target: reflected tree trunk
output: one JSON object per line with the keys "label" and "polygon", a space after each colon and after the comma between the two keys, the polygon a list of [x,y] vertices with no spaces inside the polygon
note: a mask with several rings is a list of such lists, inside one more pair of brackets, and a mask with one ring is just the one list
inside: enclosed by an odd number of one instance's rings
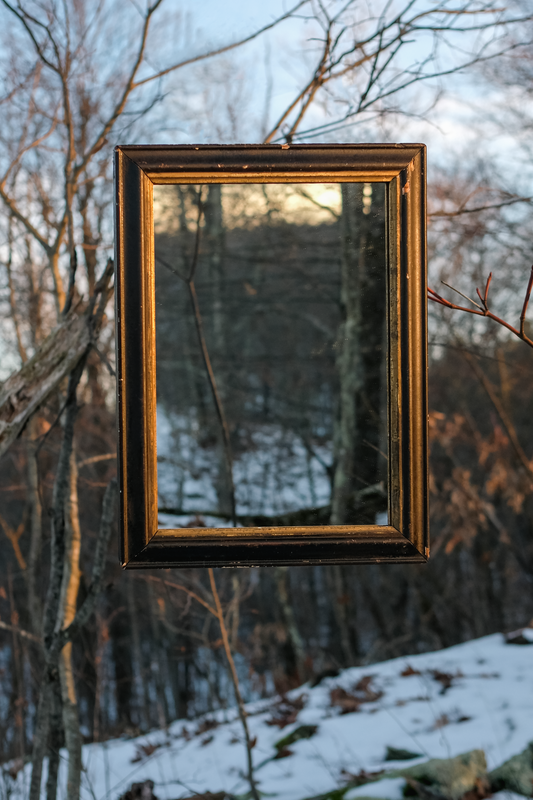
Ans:
{"label": "reflected tree trunk", "polygon": [[[209,350],[221,402],[225,407],[228,397],[228,372],[230,360],[226,340],[224,298],[225,293],[224,266],[225,233],[223,219],[222,196],[222,185],[214,184],[209,186],[204,208],[205,227],[203,241],[207,251],[207,263],[208,269],[207,286],[210,302]],[[233,484],[228,472],[227,458],[225,453],[222,433],[217,426],[218,450],[218,471],[215,484],[220,512],[231,517],[233,505],[232,498]],[[199,275],[199,283],[203,282]]]}
{"label": "reflected tree trunk", "polygon": [[358,394],[363,382],[361,344],[362,302],[361,291],[361,255],[363,234],[358,225],[362,209],[362,187],[358,184],[342,184],[342,205],[341,228],[342,243],[341,260],[341,298],[342,321],[338,332],[336,359],[339,382],[339,407],[334,434],[334,458],[335,466],[333,483],[331,524],[344,524],[347,519],[351,495],[353,491],[357,426],[357,406]]}
{"label": "reflected tree trunk", "polygon": [[[340,297],[342,318],[336,344],[336,365],[339,383],[339,399],[334,435],[334,466],[331,524],[346,524],[353,522],[374,524],[376,511],[384,507],[386,492],[378,484],[386,478],[387,454],[384,450],[386,419],[386,371],[384,366],[386,334],[386,262],[383,191],[381,185],[361,184],[342,184],[341,243],[341,292]],[[362,495],[366,508],[362,508]]]}

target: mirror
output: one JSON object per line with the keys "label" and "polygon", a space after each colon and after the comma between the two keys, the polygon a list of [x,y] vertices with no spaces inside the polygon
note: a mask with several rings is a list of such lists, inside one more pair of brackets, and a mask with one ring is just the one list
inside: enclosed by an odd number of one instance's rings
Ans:
{"label": "mirror", "polygon": [[216,183],[154,185],[155,284],[158,528],[388,525],[388,373],[386,204],[384,183]]}

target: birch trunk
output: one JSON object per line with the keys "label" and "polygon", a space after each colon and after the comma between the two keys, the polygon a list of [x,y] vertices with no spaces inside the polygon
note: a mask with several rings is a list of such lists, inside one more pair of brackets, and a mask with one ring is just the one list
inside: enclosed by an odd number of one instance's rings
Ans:
{"label": "birch trunk", "polygon": [[69,377],[65,407],[65,418],[61,448],[57,466],[53,496],[53,507],[51,523],[50,577],[43,617],[43,637],[45,661],[33,741],[32,758],[32,773],[29,800],[39,800],[40,796],[43,759],[47,750],[48,735],[50,731],[50,713],[54,710],[53,701],[53,688],[57,677],[59,660],[53,648],[55,637],[61,626],[62,616],[60,612],[65,562],[65,541],[66,533],[65,506],[69,493],[71,456],[73,443],[74,427],[77,410],[76,391],[84,366],[83,356]]}
{"label": "birch trunk", "polygon": [[[81,542],[77,485],[78,481],[78,474],[75,449],[73,448],[70,459],[70,481],[65,513],[66,533],[65,562],[64,566],[62,608],[59,617],[62,621],[61,628],[67,628],[75,617],[81,573],[79,565]],[[79,800],[81,773],[81,739],[79,727],[78,707],[72,661],[72,643],[68,641],[61,653],[59,667],[61,687],[63,722],[66,746],[68,753],[67,800]]]}

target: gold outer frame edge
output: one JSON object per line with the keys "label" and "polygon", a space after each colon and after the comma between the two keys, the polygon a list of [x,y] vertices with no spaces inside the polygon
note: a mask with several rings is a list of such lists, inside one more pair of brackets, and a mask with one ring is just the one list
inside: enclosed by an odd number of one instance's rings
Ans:
{"label": "gold outer frame edge", "polygon": [[[119,454],[121,517],[120,563],[127,568],[186,566],[257,566],[278,564],[424,562],[429,557],[427,471],[427,309],[425,294],[427,276],[425,192],[426,150],[422,144],[390,145],[238,145],[119,146],[115,150],[115,248]],[[157,503],[154,257],[152,184],[189,183],[379,182],[387,183],[389,282],[389,469],[389,526],[334,526],[157,530]]]}

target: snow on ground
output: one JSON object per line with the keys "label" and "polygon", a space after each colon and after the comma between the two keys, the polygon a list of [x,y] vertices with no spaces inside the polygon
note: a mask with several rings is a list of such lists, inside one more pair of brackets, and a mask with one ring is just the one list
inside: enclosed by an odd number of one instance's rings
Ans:
{"label": "snow on ground", "polygon": [[[504,636],[497,634],[432,653],[397,658],[386,662],[348,669],[312,688],[307,684],[288,694],[286,703],[277,698],[248,704],[250,733],[258,739],[253,751],[258,787],[263,795],[281,800],[300,800],[345,785],[347,774],[403,767],[432,758],[448,758],[479,747],[485,751],[489,771],[521,751],[533,737],[533,646],[506,643]],[[165,731],[155,731],[135,739],[123,739],[84,746],[83,800],[115,800],[134,783],[150,779],[155,782],[154,793],[162,800],[171,800],[208,791],[246,794],[248,787],[244,774],[246,761],[241,726],[233,708],[192,721],[176,721]],[[401,800],[403,779],[388,778],[377,783],[348,790],[345,800],[371,796]],[[285,757],[277,758],[276,742],[303,726],[316,726],[315,734],[288,745]],[[11,793],[12,800],[27,798],[30,770],[21,771]],[[413,761],[385,761],[387,746],[422,754]],[[63,763],[61,777],[62,797],[66,797],[64,790],[66,771]]]}
{"label": "snow on ground", "polygon": [[[274,515],[305,508],[322,507],[330,502],[331,487],[325,465],[331,462],[331,447],[314,445],[314,456],[309,453],[304,441],[295,433],[275,424],[250,425],[247,426],[248,450],[234,456],[233,475],[236,491],[237,513]],[[218,504],[216,489],[218,463],[212,448],[202,448],[197,440],[198,422],[184,415],[171,415],[158,405],[157,416],[158,486],[160,507],[179,507],[192,513],[178,520],[184,525],[193,520],[199,504],[207,509],[216,509]],[[159,515],[163,527],[173,527],[178,519],[174,516]],[[228,520],[211,516],[209,524],[214,527],[227,526]]]}

